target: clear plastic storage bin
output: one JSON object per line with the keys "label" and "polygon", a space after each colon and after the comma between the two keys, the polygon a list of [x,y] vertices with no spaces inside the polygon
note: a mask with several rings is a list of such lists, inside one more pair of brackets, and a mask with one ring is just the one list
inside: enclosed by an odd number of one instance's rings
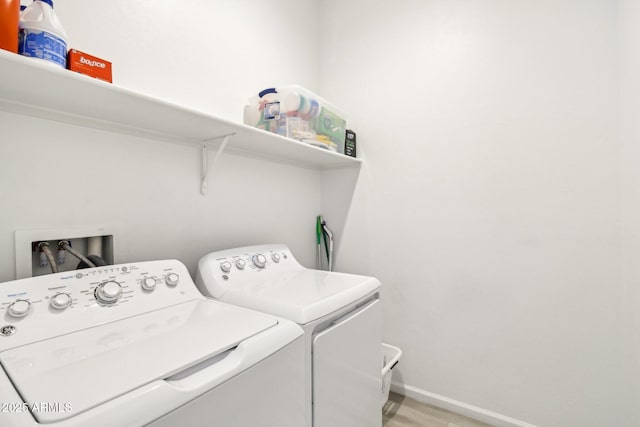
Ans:
{"label": "clear plastic storage bin", "polygon": [[402,355],[402,351],[397,347],[383,343],[382,348],[382,403],[381,401],[383,407],[387,401],[389,396],[392,377],[392,370],[399,361]]}
{"label": "clear plastic storage bin", "polygon": [[344,154],[346,123],[345,114],[330,103],[308,90],[298,85],[290,85],[281,87],[265,89],[257,95],[248,99],[244,111],[244,123],[265,130],[304,142],[319,147]]}

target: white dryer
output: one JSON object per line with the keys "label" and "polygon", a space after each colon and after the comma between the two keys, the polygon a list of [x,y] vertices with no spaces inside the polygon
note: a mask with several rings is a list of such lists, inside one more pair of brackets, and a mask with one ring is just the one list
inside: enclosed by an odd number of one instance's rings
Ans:
{"label": "white dryer", "polygon": [[305,329],[306,360],[305,365],[306,377],[307,427],[381,427],[380,399],[382,386],[381,371],[381,310],[379,300],[380,281],[370,277],[308,269],[300,265],[286,245],[276,244],[238,248],[211,253],[199,260],[196,283],[203,293],[219,300],[293,320]]}
{"label": "white dryer", "polygon": [[304,424],[304,371],[300,366],[304,357],[303,330],[293,322],[204,298],[197,290],[184,265],[178,261],[169,260],[100,267],[0,283],[0,423],[4,427],[47,426],[171,426],[298,427]]}

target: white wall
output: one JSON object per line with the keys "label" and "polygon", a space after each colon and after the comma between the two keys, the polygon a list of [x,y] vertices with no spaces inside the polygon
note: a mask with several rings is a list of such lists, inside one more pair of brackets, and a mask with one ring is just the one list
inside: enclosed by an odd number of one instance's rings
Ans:
{"label": "white wall", "polygon": [[411,387],[541,426],[576,426],[631,425],[632,382],[629,377],[627,296],[619,280],[618,51],[616,2],[605,0],[521,1],[403,0],[398,2],[321,0],[325,30],[321,47],[321,88],[323,95],[350,112],[367,164],[345,229],[337,268],[379,276],[384,285],[385,339],[405,350],[395,379]]}
{"label": "white wall", "polygon": [[634,0],[620,0],[619,5],[620,47],[620,92],[621,192],[622,209],[621,222],[622,250],[622,284],[626,294],[624,313],[628,316],[627,338],[630,348],[628,352],[629,366],[628,376],[634,387],[631,395],[634,399],[636,425],[640,419],[640,408],[635,404],[640,396],[640,327],[640,313],[638,309],[640,301],[640,264],[638,260],[640,253],[640,170],[638,166],[640,159],[640,57],[640,4]]}
{"label": "white wall", "polygon": [[[321,210],[321,174],[314,171],[226,154],[209,178],[210,190],[206,196],[199,195],[200,147],[154,141],[67,125],[0,112],[0,201],[0,281],[15,279],[14,236],[15,229],[50,228],[69,228],[97,225],[120,226],[123,252],[115,254],[118,262],[177,257],[187,264],[193,274],[198,258],[209,251],[241,245],[281,241],[288,244],[304,264],[313,265],[315,257],[315,216]],[[280,0],[268,2],[236,1],[149,2],[64,0],[55,3],[55,8],[69,35],[69,45],[113,62],[115,84],[240,122],[245,99],[266,86],[296,81],[313,88],[317,82],[317,36],[304,17],[316,14],[317,4],[311,0]]]}
{"label": "white wall", "polygon": [[317,15],[317,2],[312,0],[279,0],[260,2],[250,0],[136,1],[119,0],[111,1],[64,0],[55,2],[55,9],[69,35],[69,46],[103,58],[113,62],[114,81],[122,86],[234,120],[241,121],[245,100],[264,88],[296,82],[312,89],[316,88],[318,75],[317,34],[316,21],[308,18]]}
{"label": "white wall", "polygon": [[[617,3],[606,0],[521,1],[403,0],[395,2],[318,0],[150,2],[64,0],[55,7],[70,36],[70,46],[113,61],[116,84],[239,121],[245,97],[268,85],[296,82],[316,90],[350,113],[366,163],[348,213],[334,207],[336,216],[349,215],[341,240],[338,269],[376,275],[384,282],[386,340],[406,351],[395,379],[420,389],[542,426],[635,426],[631,403],[637,401],[638,317],[633,312],[639,298],[633,255],[640,249],[636,219],[639,212],[637,130],[639,10],[632,0],[621,0],[622,79],[618,79]],[[13,233],[15,229],[114,224],[121,226],[124,252],[115,256],[124,261],[180,256],[193,271],[198,257],[209,250],[278,240],[288,243],[306,265],[314,264],[313,219],[330,194],[320,189],[321,173],[226,154],[210,181],[210,192],[203,198],[199,193],[199,150],[195,147],[145,140],[0,112],[0,282],[14,276]],[[619,104],[622,112],[622,163],[617,138]],[[68,165],[70,173],[59,173],[59,165]]]}

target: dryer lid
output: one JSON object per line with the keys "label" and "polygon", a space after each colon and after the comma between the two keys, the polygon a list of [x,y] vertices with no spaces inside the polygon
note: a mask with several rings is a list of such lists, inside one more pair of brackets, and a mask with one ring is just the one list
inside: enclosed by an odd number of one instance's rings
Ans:
{"label": "dryer lid", "polygon": [[308,269],[303,269],[271,277],[263,281],[247,283],[235,283],[229,287],[220,300],[268,313],[291,320],[303,325],[321,318],[334,312],[376,291],[380,286],[380,282],[372,277],[349,274]]}
{"label": "dryer lid", "polygon": [[194,300],[167,308],[90,328],[69,334],[0,352],[0,362],[29,408],[35,408],[32,414],[40,423],[49,423],[66,419],[109,401],[145,384],[168,377],[234,347],[244,340],[276,325],[278,321],[270,316],[210,300]]}

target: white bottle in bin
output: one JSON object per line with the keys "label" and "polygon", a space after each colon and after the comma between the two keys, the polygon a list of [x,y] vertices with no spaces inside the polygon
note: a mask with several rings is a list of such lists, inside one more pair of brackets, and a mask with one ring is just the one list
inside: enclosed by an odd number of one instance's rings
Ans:
{"label": "white bottle in bin", "polygon": [[254,101],[245,106],[244,113],[244,123],[265,130],[277,133],[280,125],[280,117],[281,119],[279,97],[275,88],[269,88],[260,92]]}
{"label": "white bottle in bin", "polygon": [[41,59],[60,66],[66,69],[67,51],[67,34],[55,13],[53,9],[53,0],[36,0],[22,11],[19,22],[19,44],[18,53],[25,56]]}
{"label": "white bottle in bin", "polygon": [[344,154],[345,150],[346,115],[325,100],[308,90],[298,85],[291,85],[274,88],[268,88],[249,98],[244,109],[243,120],[245,124],[269,131],[319,147]]}

